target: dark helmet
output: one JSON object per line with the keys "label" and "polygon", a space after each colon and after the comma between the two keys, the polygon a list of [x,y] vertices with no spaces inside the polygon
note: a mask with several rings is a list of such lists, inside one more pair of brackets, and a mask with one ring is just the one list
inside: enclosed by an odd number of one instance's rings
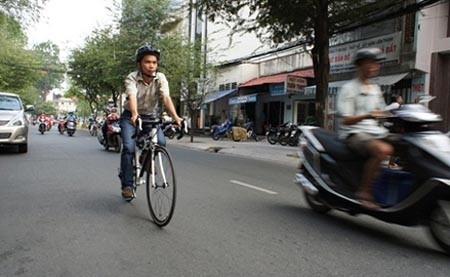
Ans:
{"label": "dark helmet", "polygon": [[147,55],[152,55],[156,56],[156,57],[159,62],[160,56],[160,51],[157,49],[151,46],[152,45],[145,44],[138,48],[136,51],[135,58],[136,56],[136,62],[140,62],[143,57]]}
{"label": "dark helmet", "polygon": [[354,64],[358,64],[363,60],[374,60],[379,61],[384,59],[385,57],[381,49],[377,48],[363,48],[358,50],[354,58]]}

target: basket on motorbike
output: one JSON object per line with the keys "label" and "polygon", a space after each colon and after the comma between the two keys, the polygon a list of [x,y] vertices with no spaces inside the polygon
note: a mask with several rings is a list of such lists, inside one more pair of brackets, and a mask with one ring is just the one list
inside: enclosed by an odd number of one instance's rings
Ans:
{"label": "basket on motorbike", "polygon": [[402,170],[398,170],[386,168],[383,168],[374,183],[374,195],[377,202],[378,203],[389,206],[399,203],[403,200],[407,198],[410,194],[413,188],[413,184],[414,180],[412,174],[408,172]]}

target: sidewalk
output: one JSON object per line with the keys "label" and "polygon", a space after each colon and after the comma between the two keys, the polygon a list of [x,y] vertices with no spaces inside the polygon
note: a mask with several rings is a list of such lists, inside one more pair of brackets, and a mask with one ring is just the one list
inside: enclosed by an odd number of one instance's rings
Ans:
{"label": "sidewalk", "polygon": [[299,162],[297,152],[299,148],[290,146],[282,146],[279,144],[272,145],[268,143],[265,137],[260,137],[260,141],[248,140],[246,141],[236,142],[230,139],[222,139],[215,141],[209,136],[194,135],[194,139],[192,144],[190,135],[187,135],[180,140],[174,139],[171,140],[167,139],[168,146],[173,145],[204,151],[215,152],[219,154],[222,153],[246,157],[259,160],[263,160],[281,163],[296,167]]}

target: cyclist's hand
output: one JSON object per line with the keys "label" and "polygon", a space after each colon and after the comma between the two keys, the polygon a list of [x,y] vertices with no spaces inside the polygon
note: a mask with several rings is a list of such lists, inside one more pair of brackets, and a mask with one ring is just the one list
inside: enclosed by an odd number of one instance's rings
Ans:
{"label": "cyclist's hand", "polygon": [[137,122],[137,118],[140,116],[137,114],[136,115],[132,115],[130,120],[134,127],[135,125],[136,127]]}
{"label": "cyclist's hand", "polygon": [[180,122],[178,129],[177,127],[177,132],[179,133],[177,137],[178,140],[182,138],[183,136],[185,136],[183,135],[188,133],[187,124],[186,120],[182,119],[181,124]]}
{"label": "cyclist's hand", "polygon": [[183,123],[181,123],[185,120],[184,119],[177,116],[178,117],[174,118],[174,120],[175,124],[181,127]]}

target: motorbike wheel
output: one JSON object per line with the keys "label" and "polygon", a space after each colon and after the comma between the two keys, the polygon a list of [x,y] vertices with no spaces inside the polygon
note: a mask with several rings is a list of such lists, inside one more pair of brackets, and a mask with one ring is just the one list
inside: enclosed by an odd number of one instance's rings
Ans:
{"label": "motorbike wheel", "polygon": [[122,141],[120,136],[116,135],[114,141],[115,139],[115,143],[114,150],[116,153],[120,153],[122,148]]}
{"label": "motorbike wheel", "polygon": [[217,133],[216,131],[212,133],[212,139],[217,141],[218,139],[219,141],[220,136],[218,131]]}
{"label": "motorbike wheel", "polygon": [[290,138],[289,141],[288,145],[289,143],[289,145],[295,147],[293,146],[298,146],[299,142],[299,138],[297,137],[293,138]]}
{"label": "motorbike wheel", "polygon": [[279,141],[280,145],[285,146],[289,143],[288,142],[289,138],[281,137]]}
{"label": "motorbike wheel", "polygon": [[450,255],[450,214],[449,216],[450,210],[450,202],[439,201],[435,208],[431,212],[429,220],[430,220],[429,227],[430,232],[432,236],[437,243],[446,253]]}
{"label": "motorbike wheel", "polygon": [[271,144],[273,145],[277,143],[278,141],[278,139],[276,133],[269,133],[267,136],[267,141]]}

